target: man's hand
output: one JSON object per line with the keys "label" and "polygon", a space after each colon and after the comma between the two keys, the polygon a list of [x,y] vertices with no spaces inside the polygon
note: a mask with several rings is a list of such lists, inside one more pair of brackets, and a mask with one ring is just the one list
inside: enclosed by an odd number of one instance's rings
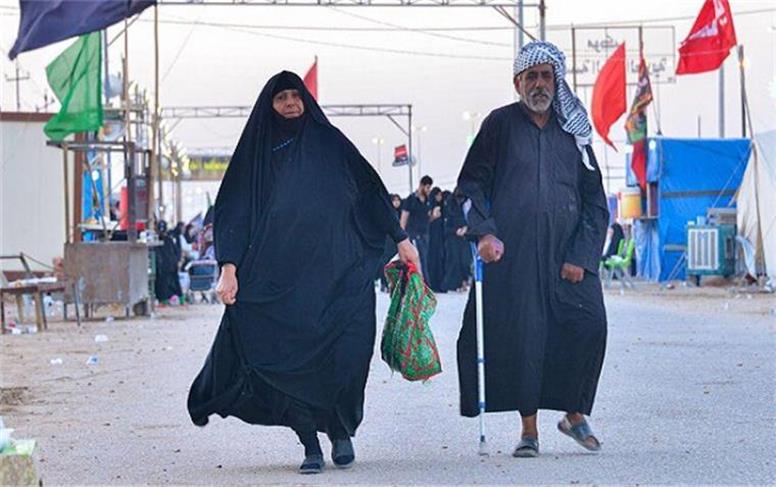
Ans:
{"label": "man's hand", "polygon": [[479,240],[477,249],[479,254],[483,261],[487,263],[498,262],[502,257],[504,253],[504,244],[497,238],[493,235],[489,234],[480,238]]}
{"label": "man's hand", "polygon": [[568,263],[564,263],[562,267],[561,273],[561,277],[566,280],[572,283],[578,283],[582,281],[584,277],[584,268]]}
{"label": "man's hand", "polygon": [[464,237],[465,236],[468,229],[467,226],[463,226],[463,227],[458,228],[455,232],[457,236],[462,237]]}
{"label": "man's hand", "polygon": [[222,302],[227,305],[233,305],[236,301],[236,295],[238,291],[238,282],[236,276],[236,266],[233,264],[225,264],[222,268],[220,277],[216,287],[216,293]]}
{"label": "man's hand", "polygon": [[401,262],[405,263],[412,263],[416,268],[422,278],[422,269],[418,252],[414,245],[410,241],[408,238],[398,243],[398,255]]}

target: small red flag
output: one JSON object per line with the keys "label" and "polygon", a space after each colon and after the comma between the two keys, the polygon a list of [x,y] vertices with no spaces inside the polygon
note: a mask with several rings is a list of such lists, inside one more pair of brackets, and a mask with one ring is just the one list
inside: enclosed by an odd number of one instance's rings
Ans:
{"label": "small red flag", "polygon": [[318,100],[318,65],[317,67],[318,60],[317,55],[313,64],[306,73],[304,77],[304,83],[307,88],[315,99]]}
{"label": "small red flag", "polygon": [[607,144],[616,149],[614,145],[609,138],[609,128],[626,112],[626,78],[625,43],[622,43],[605,63],[598,75],[593,89],[591,107],[592,120],[597,132]]}
{"label": "small red flag", "polygon": [[641,188],[646,190],[646,170],[647,162],[646,143],[647,138],[642,138],[633,144],[633,151],[631,155],[631,168]]}
{"label": "small red flag", "polygon": [[687,38],[683,40],[679,48],[680,57],[676,72],[677,75],[699,73],[717,70],[729,54],[730,48],[737,44],[736,36],[729,4],[727,0],[706,0]]}

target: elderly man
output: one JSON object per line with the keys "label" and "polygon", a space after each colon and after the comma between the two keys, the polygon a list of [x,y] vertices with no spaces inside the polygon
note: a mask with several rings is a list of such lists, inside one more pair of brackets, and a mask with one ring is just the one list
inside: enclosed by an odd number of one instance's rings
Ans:
{"label": "elderly man", "polygon": [[[522,48],[514,66],[514,84],[521,101],[494,110],[485,120],[470,149],[458,180],[459,188],[472,205],[468,215],[468,236],[477,240],[479,253],[486,263],[484,275],[484,302],[487,412],[518,411],[522,418],[522,436],[513,454],[517,457],[538,456],[537,409],[550,409],[566,412],[557,428],[591,452],[601,447],[584,416],[591,413],[604,355],[607,324],[602,292],[597,272],[608,221],[608,211],[598,166],[591,148],[591,128],[584,108],[565,82],[565,57],[555,45],[535,41]],[[478,414],[474,294],[470,294],[458,343],[458,359],[461,415],[472,417]]]}

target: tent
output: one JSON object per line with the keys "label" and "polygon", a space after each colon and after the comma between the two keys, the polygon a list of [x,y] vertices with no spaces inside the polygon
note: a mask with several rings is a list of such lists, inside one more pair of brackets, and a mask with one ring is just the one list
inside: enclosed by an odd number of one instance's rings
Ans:
{"label": "tent", "polygon": [[738,210],[737,219],[738,233],[752,244],[756,252],[757,272],[766,274],[772,277],[776,277],[776,130],[754,135],[754,148],[738,194],[736,198]]}
{"label": "tent", "polygon": [[[751,141],[747,139],[682,139],[663,137],[648,138],[647,179],[657,200],[657,218],[638,220],[634,225],[638,266],[638,275],[653,280],[685,279],[684,257],[686,246],[686,227],[688,222],[696,221],[699,217],[706,218],[708,208],[728,207],[734,204],[733,198],[740,185],[751,151]],[[628,163],[626,179],[629,185],[638,185]]]}

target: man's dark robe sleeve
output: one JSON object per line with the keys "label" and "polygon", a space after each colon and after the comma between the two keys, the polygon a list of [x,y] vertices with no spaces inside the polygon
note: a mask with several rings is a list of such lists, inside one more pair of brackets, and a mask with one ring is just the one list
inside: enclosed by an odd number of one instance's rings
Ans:
{"label": "man's dark robe sleeve", "polygon": [[591,146],[586,147],[591,164],[596,170],[592,171],[580,164],[580,174],[581,216],[574,236],[571,241],[566,255],[565,262],[581,267],[593,274],[597,274],[609,219],[609,214],[607,202],[602,183],[601,173]]}
{"label": "man's dark robe sleeve", "polygon": [[484,120],[480,130],[470,148],[458,179],[458,186],[462,194],[472,203],[467,216],[467,237],[476,238],[490,234],[497,237],[498,233],[495,221],[491,215],[489,201],[492,191],[497,152],[498,129],[492,113]]}

